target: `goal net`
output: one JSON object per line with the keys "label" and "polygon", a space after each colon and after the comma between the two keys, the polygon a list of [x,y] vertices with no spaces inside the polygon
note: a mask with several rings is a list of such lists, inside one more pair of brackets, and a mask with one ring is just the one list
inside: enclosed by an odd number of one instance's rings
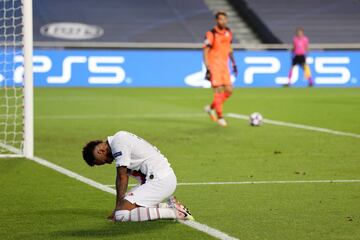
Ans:
{"label": "goal net", "polygon": [[23,156],[32,157],[32,75],[31,71],[32,65],[32,23],[31,8],[31,0],[1,0],[0,3],[0,157],[16,157]]}

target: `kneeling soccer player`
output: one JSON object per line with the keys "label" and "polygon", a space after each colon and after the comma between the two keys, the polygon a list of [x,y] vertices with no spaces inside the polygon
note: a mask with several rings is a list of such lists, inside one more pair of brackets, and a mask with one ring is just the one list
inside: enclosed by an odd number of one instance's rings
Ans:
{"label": "kneeling soccer player", "polygon": [[[82,152],[84,160],[91,166],[97,165],[110,164],[115,160],[116,168],[116,190],[117,194],[115,208],[111,215],[107,218],[114,221],[146,221],[160,219],[170,219],[193,220],[192,214],[171,195],[175,192],[177,181],[174,172],[165,156],[161,154],[159,150],[143,139],[131,133],[124,131],[119,131],[113,136],[109,136],[106,141],[99,140],[91,141],[84,147]],[[127,192],[129,176],[135,177],[140,183],[139,185]]]}

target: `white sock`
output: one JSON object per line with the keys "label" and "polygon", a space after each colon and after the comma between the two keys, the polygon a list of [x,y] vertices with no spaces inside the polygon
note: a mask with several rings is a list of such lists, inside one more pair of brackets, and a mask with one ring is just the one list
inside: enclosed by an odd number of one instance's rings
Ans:
{"label": "white sock", "polygon": [[160,203],[156,206],[159,208],[171,208],[169,204],[166,202],[162,202],[164,203]]}
{"label": "white sock", "polygon": [[176,217],[175,210],[170,208],[151,208],[139,207],[130,211],[128,210],[120,210],[115,212],[115,217],[116,221],[120,221],[124,222],[131,221],[137,222],[138,221],[147,221],[161,219],[176,219]]}

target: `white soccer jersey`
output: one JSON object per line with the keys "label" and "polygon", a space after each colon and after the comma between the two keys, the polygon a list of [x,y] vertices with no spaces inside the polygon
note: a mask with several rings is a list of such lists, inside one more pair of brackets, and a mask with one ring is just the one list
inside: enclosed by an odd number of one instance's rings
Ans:
{"label": "white soccer jersey", "polygon": [[107,138],[109,144],[117,167],[121,166],[125,166],[131,170],[139,171],[146,176],[146,179],[159,179],[168,175],[172,170],[168,161],[164,155],[154,146],[149,143],[143,139],[139,137],[134,134],[124,131],[119,131],[114,135]]}

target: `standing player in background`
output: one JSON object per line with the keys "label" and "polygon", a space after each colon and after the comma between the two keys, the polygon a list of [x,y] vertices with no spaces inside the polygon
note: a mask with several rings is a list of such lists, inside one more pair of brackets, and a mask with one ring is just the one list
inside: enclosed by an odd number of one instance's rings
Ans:
{"label": "standing player in background", "polygon": [[304,72],[305,77],[308,81],[308,84],[310,87],[313,86],[313,82],[310,69],[307,63],[306,62],[306,56],[308,52],[309,48],[309,42],[308,38],[304,35],[304,29],[302,28],[297,28],[296,30],[296,34],[293,39],[293,45],[292,54],[293,52],[292,64],[291,68],[289,72],[288,80],[288,86],[292,85],[291,84],[291,79],[294,66],[299,65],[301,66]]}
{"label": "standing player in background", "polygon": [[237,68],[233,54],[233,50],[231,46],[232,40],[232,32],[227,26],[227,14],[224,12],[217,12],[215,16],[216,22],[216,26],[206,33],[203,49],[204,61],[206,68],[206,74],[205,78],[211,82],[211,85],[214,90],[214,98],[212,104],[205,106],[205,110],[213,121],[217,121],[219,125],[225,127],[227,124],[222,114],[223,103],[231,96],[233,88],[230,77],[229,64],[229,57],[232,64],[233,71],[237,76]]}

